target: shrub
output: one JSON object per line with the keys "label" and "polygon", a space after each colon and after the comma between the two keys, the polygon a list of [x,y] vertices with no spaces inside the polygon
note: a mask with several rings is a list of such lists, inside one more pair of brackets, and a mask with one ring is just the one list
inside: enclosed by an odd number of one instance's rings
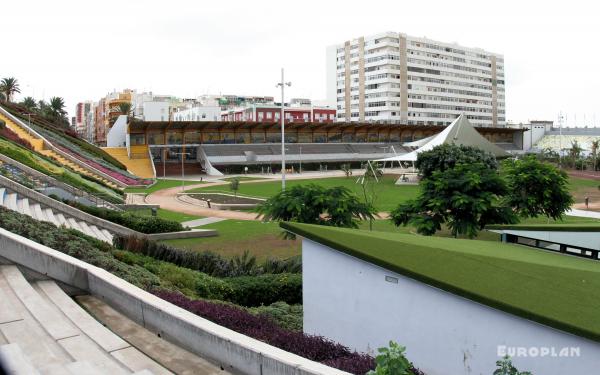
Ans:
{"label": "shrub", "polygon": [[0,207],[0,226],[7,230],[86,262],[104,269],[125,280],[143,289],[159,286],[161,281],[150,272],[138,266],[127,265],[114,257],[111,253],[112,247],[108,244],[71,229],[59,228],[52,224],[44,222],[39,222],[25,215]]}
{"label": "shrub", "polygon": [[355,374],[364,374],[375,367],[374,359],[368,355],[350,351],[347,347],[320,336],[307,335],[301,332],[287,330],[280,327],[273,321],[265,316],[256,316],[237,307],[197,300],[191,300],[178,293],[155,289],[154,294],[165,300],[216,323],[274,346],[312,360],[335,366],[342,370]]}
{"label": "shrub", "polygon": [[292,305],[279,301],[267,306],[263,306],[253,307],[248,310],[253,314],[266,317],[276,322],[278,326],[288,330],[298,331],[302,331],[303,327],[303,308],[301,304]]}
{"label": "shrub", "polygon": [[140,216],[133,213],[124,212],[91,206],[87,206],[78,202],[67,200],[61,200],[66,204],[99,218],[121,225],[141,233],[149,234],[156,233],[176,232],[186,230],[179,222],[173,221],[151,216]]}
{"label": "shrub", "polygon": [[302,303],[302,276],[297,274],[279,274],[275,275],[267,274],[256,276],[248,276],[236,277],[227,279],[228,284],[232,287],[231,295],[227,299],[234,303],[245,306],[250,306],[269,305],[275,302],[283,301],[289,304],[298,304]]}
{"label": "shrub", "polygon": [[227,259],[215,253],[208,251],[198,252],[181,249],[144,238],[133,236],[128,237],[116,235],[114,238],[114,244],[118,248],[146,255],[158,260],[166,261],[177,265],[183,267],[202,272],[212,276],[223,277],[254,275],[266,273],[300,273],[302,269],[300,257],[296,257],[285,260],[267,259],[263,265],[256,265],[256,259],[248,253],[231,259]]}

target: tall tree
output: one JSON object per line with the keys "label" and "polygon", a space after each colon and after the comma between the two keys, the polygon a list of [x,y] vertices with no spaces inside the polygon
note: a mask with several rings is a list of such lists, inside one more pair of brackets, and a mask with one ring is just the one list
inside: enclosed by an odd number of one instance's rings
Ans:
{"label": "tall tree", "polygon": [[494,155],[477,148],[469,146],[448,144],[444,144],[435,147],[431,150],[419,153],[415,166],[419,171],[419,174],[424,178],[430,177],[434,171],[444,171],[452,168],[459,163],[466,164],[481,162],[494,171],[499,167]]}
{"label": "tall tree", "polygon": [[12,98],[12,96],[16,93],[20,93],[20,89],[19,84],[17,79],[13,77],[8,77],[10,78],[3,78],[0,82],[0,90],[4,95],[6,101],[10,102]]}
{"label": "tall tree", "polygon": [[600,140],[596,139],[597,140],[592,141],[591,145],[591,149],[593,160],[593,170],[596,171],[597,169],[597,157],[598,151],[600,144]]}
{"label": "tall tree", "polygon": [[570,156],[572,159],[572,167],[575,168],[576,164],[580,157],[583,150],[583,149],[579,144],[577,140],[573,140],[571,143],[571,147],[569,151]]}
{"label": "tall tree", "polygon": [[518,215],[524,218],[535,217],[542,215],[556,220],[561,219],[564,213],[569,210],[574,201],[569,191],[567,174],[550,164],[537,160],[535,156],[531,155],[518,160],[504,160],[502,171],[507,183],[508,193],[506,197],[508,203]]}
{"label": "tall tree", "polygon": [[465,235],[472,238],[488,224],[515,223],[518,219],[509,206],[503,204],[502,198],[507,192],[506,184],[497,172],[482,162],[467,164],[458,164],[449,169],[433,171],[431,175],[421,181],[421,192],[417,198],[401,204],[391,212],[390,218],[396,226],[403,225],[414,225],[420,234],[432,235],[441,230],[442,224],[446,224],[454,237]]}
{"label": "tall tree", "polygon": [[327,188],[314,184],[296,185],[281,192],[265,201],[258,209],[258,213],[262,215],[264,221],[274,220],[299,222],[304,223],[354,228],[358,228],[358,220],[367,220],[373,217],[375,209],[363,203],[345,187],[337,187]]}
{"label": "tall tree", "polygon": [[129,102],[121,102],[116,108],[116,110],[122,114],[125,115],[129,116],[132,109],[132,104]]}
{"label": "tall tree", "polygon": [[20,104],[25,107],[30,111],[33,111],[37,109],[37,104],[34,98],[29,96],[28,96],[24,98],[23,99]]}

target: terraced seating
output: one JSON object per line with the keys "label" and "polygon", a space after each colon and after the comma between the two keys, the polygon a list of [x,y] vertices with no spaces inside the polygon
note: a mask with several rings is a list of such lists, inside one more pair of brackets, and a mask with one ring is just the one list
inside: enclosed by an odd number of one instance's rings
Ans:
{"label": "terraced seating", "polygon": [[49,222],[57,226],[65,225],[65,227],[77,230],[87,235],[112,244],[113,236],[109,231],[105,229],[79,219],[71,217],[66,217],[63,213],[55,212],[52,208],[44,207],[39,203],[30,201],[28,197],[20,197],[17,193],[9,191],[5,188],[0,188],[0,205],[10,209],[29,216],[37,220]]}
{"label": "terraced seating", "polygon": [[106,147],[102,149],[112,156],[127,167],[127,171],[141,178],[155,178],[155,177],[148,151],[148,145],[137,145],[135,146],[131,146],[131,159],[128,153],[126,147]]}
{"label": "terraced seating", "polygon": [[13,121],[12,118],[0,112],[0,120],[3,120],[8,128],[19,136],[19,138],[26,140],[31,144],[35,151],[52,159],[80,174],[92,177],[103,182],[105,184],[114,188],[118,188],[118,185],[100,175],[93,172],[66,158],[54,150],[47,147],[43,139],[27,128],[24,124]]}
{"label": "terraced seating", "polygon": [[146,374],[170,374],[169,371],[105,327],[91,316],[73,300],[52,280],[45,280],[29,282],[15,265],[5,265],[0,267],[0,358],[10,374]]}

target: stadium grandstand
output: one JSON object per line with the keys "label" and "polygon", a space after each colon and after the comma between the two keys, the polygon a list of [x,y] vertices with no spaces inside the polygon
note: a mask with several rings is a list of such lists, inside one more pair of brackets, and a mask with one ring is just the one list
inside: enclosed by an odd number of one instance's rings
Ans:
{"label": "stadium grandstand", "polygon": [[[181,174],[182,164],[186,174],[205,174],[239,173],[247,167],[250,172],[278,172],[281,159],[281,129],[279,123],[233,122],[213,122],[163,121],[151,122],[130,120],[119,142],[129,148],[148,146],[154,165],[157,177]],[[304,122],[285,124],[286,158],[290,172],[302,170],[313,170],[338,168],[341,163],[359,163],[368,160],[385,158],[410,152],[413,149],[402,144],[426,138],[443,131],[443,126],[369,123],[319,123]],[[485,138],[507,151],[523,151],[523,132],[528,129],[492,128],[476,128]]]}

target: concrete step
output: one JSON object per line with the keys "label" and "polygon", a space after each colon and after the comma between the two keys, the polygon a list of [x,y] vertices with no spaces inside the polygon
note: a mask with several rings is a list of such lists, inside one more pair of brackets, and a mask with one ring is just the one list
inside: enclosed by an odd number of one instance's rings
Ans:
{"label": "concrete step", "polygon": [[79,225],[78,221],[76,219],[72,218],[67,218],[67,220],[69,228],[77,230],[83,232],[83,230]]}
{"label": "concrete step", "polygon": [[50,208],[45,208],[47,209],[43,209],[43,212],[47,218],[49,222],[55,225],[60,225],[57,219],[55,218],[53,210]]}
{"label": "concrete step", "polygon": [[79,331],[63,316],[52,309],[44,299],[38,294],[21,273],[16,266],[1,266],[0,271],[12,289],[31,315],[38,321],[43,328],[54,340],[58,340],[78,335]]}
{"label": "concrete step", "polygon": [[7,374],[12,375],[38,375],[40,374],[35,367],[23,352],[18,344],[8,344],[0,346],[0,360]]}
{"label": "concrete step", "polygon": [[19,345],[24,353],[26,353],[29,359],[37,369],[58,365],[64,365],[72,361],[72,357],[67,354],[42,328],[30,315],[26,319],[8,323],[0,324],[0,330],[9,343],[15,343]]}
{"label": "concrete step", "polygon": [[57,213],[55,216],[62,227],[63,224],[65,227],[69,227],[68,226],[67,220],[62,213]]}
{"label": "concrete step", "polygon": [[85,221],[78,221],[79,226],[82,228],[84,234],[85,234],[92,237],[97,238],[97,236],[96,234],[89,226]]}
{"label": "concrete step", "polygon": [[129,344],[100,323],[90,315],[74,301],[53,281],[49,280],[41,281],[34,284],[39,292],[44,294],[51,303],[59,309],[74,325],[103,349],[108,352],[110,352],[131,346]]}
{"label": "concrete step", "polygon": [[22,213],[31,217],[32,215],[31,209],[30,208],[29,199],[27,198],[22,198],[21,200],[20,198],[21,208],[21,213]]}
{"label": "concrete step", "polygon": [[6,189],[4,188],[0,188],[0,206],[4,206],[4,201],[6,193]]}
{"label": "concrete step", "polygon": [[145,370],[148,370],[157,375],[166,375],[173,374],[158,364],[134,347],[127,348],[111,352],[112,356],[128,368],[131,372],[137,372]]}
{"label": "concrete step", "polygon": [[17,203],[17,198],[18,198],[16,193],[8,193],[5,199],[5,203],[4,206],[9,209],[16,211],[18,210]]}
{"label": "concrete step", "polygon": [[[130,372],[109,354],[96,345],[92,340],[85,336],[79,335],[71,337],[65,338],[58,341],[59,345],[76,361],[84,361],[89,362],[92,366],[100,371],[104,374],[119,375],[126,375]],[[128,349],[120,349],[124,351]]]}
{"label": "concrete step", "polygon": [[88,362],[86,361],[78,361],[68,364],[66,367],[69,374],[76,375],[104,375],[104,373],[97,369]]}
{"label": "concrete step", "polygon": [[37,203],[34,203],[30,208],[32,213],[32,217],[37,220],[40,221],[46,221],[45,215],[43,214],[41,206]]}
{"label": "concrete step", "polygon": [[112,233],[105,229],[101,228],[100,227],[101,232],[105,235],[105,237],[109,238],[111,240],[108,242],[112,243],[113,237]]}
{"label": "concrete step", "polygon": [[96,237],[101,240],[111,243],[112,243],[112,238],[106,237],[104,234],[97,226],[93,225],[88,225],[93,232],[94,232]]}
{"label": "concrete step", "polygon": [[0,272],[0,324],[16,321],[25,319],[26,311],[9,284],[2,274]]}

